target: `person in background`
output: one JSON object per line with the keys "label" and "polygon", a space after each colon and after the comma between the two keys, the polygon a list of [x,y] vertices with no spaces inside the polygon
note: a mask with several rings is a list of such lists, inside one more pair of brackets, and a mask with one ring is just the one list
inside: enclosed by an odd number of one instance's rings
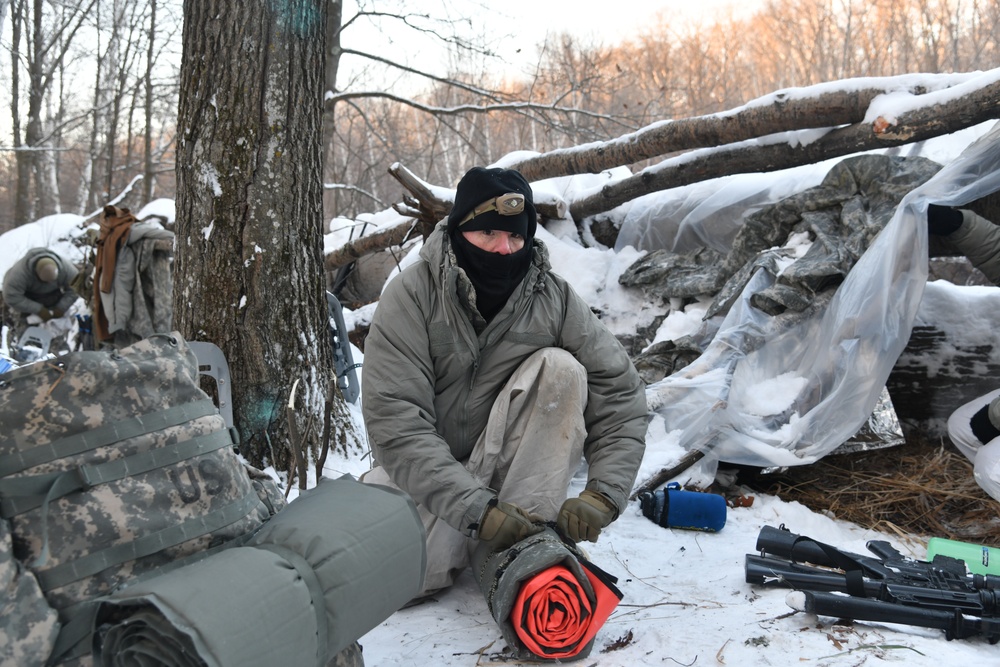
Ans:
{"label": "person in background", "polygon": [[[452,584],[477,547],[500,551],[543,529],[539,522],[554,522],[566,539],[593,541],[624,510],[644,452],[647,414],[645,388],[626,351],[564,279],[551,271],[546,246],[536,238],[536,216],[532,190],[521,174],[514,170],[474,167],[458,183],[453,209],[424,242],[419,260],[390,281],[380,299],[366,341],[362,407],[376,466],[361,479],[400,488],[415,499],[427,532],[428,563],[423,596]],[[588,462],[586,487],[578,497],[566,498],[569,484],[583,457]]]}
{"label": "person in background", "polygon": [[[949,437],[959,450],[973,462],[976,482],[992,497],[1000,501],[1000,388],[966,403],[951,414],[947,425]],[[1000,286],[1000,227],[970,210],[929,204],[927,217],[928,233],[945,238],[994,284]]]}
{"label": "person in background", "polygon": [[28,326],[41,325],[52,333],[52,349],[56,350],[65,345],[65,337],[72,327],[74,320],[67,314],[80,296],[70,287],[78,275],[78,269],[71,261],[51,249],[41,247],[28,250],[25,255],[8,269],[3,280],[3,299],[11,314],[11,341],[16,342]]}

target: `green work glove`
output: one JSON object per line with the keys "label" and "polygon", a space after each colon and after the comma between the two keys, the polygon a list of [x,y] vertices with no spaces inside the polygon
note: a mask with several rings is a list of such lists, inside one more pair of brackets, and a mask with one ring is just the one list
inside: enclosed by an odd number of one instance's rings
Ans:
{"label": "green work glove", "polygon": [[579,497],[567,499],[562,505],[557,520],[557,527],[562,534],[575,542],[586,541],[596,542],[602,529],[612,522],[617,516],[617,509],[611,501],[602,494],[588,489],[583,491]]}
{"label": "green work glove", "polygon": [[53,316],[52,312],[46,307],[42,307],[37,314],[42,321],[46,321],[50,320]]}
{"label": "green work glove", "polygon": [[542,531],[544,527],[535,524],[543,521],[542,517],[531,514],[516,505],[498,501],[486,510],[478,532],[478,536],[480,540],[489,544],[492,551],[502,551],[531,535]]}
{"label": "green work glove", "polygon": [[927,215],[927,228],[929,233],[933,235],[947,236],[959,229],[963,222],[964,218],[960,210],[950,207],[933,204],[929,204]]}

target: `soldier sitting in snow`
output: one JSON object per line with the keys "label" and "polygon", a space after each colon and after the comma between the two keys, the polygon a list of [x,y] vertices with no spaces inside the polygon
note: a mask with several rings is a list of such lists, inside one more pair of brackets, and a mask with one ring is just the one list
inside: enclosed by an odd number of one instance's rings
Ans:
{"label": "soldier sitting in snow", "polygon": [[[1000,500],[1000,388],[964,404],[953,412],[948,421],[949,437],[959,450],[973,462],[976,482],[993,498]],[[993,283],[1000,286],[1000,227],[970,210],[929,204],[927,219],[928,233],[944,237]]]}
{"label": "soldier sitting in snow", "polygon": [[[410,494],[418,505],[428,536],[426,593],[451,585],[480,543],[498,552],[541,530],[540,521],[555,521],[566,538],[596,541],[600,531],[623,512],[643,455],[647,413],[643,384],[623,347],[563,278],[551,273],[546,247],[535,237],[536,219],[532,190],[520,172],[476,167],[461,178],[451,214],[425,241],[418,260],[389,283],[380,300],[366,342],[362,405],[376,466],[363,477],[366,483],[393,484]],[[584,456],[589,464],[587,487],[578,497],[566,498],[569,482]]]}

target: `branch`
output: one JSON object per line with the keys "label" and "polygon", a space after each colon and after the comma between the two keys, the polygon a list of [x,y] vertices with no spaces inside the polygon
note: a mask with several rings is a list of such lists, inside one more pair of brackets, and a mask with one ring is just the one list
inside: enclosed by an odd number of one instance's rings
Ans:
{"label": "branch", "polygon": [[500,97],[496,92],[483,89],[460,81],[452,78],[438,76],[400,64],[382,57],[359,51],[343,48],[340,53],[354,55],[376,61],[403,71],[407,72],[441,83],[468,91],[492,99],[499,99]]}
{"label": "branch", "polygon": [[332,105],[338,102],[366,98],[380,98],[385,99],[409,106],[432,115],[457,115],[463,113],[488,113],[498,111],[514,111],[519,112],[528,111],[559,112],[569,114],[575,114],[586,117],[617,122],[614,117],[577,108],[526,102],[516,102],[481,105],[468,104],[451,107],[442,107],[426,105],[409,98],[402,97],[381,91],[357,91],[344,93],[328,93],[325,100],[326,104]]}
{"label": "branch", "polygon": [[977,88],[963,83],[962,88],[971,88],[966,94],[933,95],[933,99],[943,99],[938,103],[931,102],[900,115],[895,121],[881,117],[872,122],[864,122],[828,131],[824,136],[810,143],[792,143],[796,136],[774,135],[714,149],[693,151],[644,170],[633,176],[603,187],[599,192],[570,203],[570,214],[576,222],[609,210],[643,195],[724,176],[743,173],[770,172],[823,161],[837,156],[912,143],[956,132],[989,120],[1000,118],[1000,84],[998,73],[993,72],[990,83]]}
{"label": "branch", "polygon": [[415,220],[380,232],[366,236],[345,245],[325,257],[325,270],[334,271],[355,261],[363,256],[395,246],[400,246],[410,239],[417,224]]}
{"label": "branch", "polygon": [[[918,96],[928,92],[923,86],[928,77],[901,76],[859,80],[869,86],[859,89],[830,90],[830,84],[820,84],[800,89],[779,91],[752,101],[736,109],[724,113],[657,123],[610,141],[555,150],[510,166],[521,172],[529,182],[553,177],[585,173],[598,173],[609,168],[636,163],[675,152],[733,143],[778,132],[810,128],[832,127],[863,122],[870,104],[880,94],[905,92]],[[962,83],[973,77],[952,75],[936,75],[933,79],[940,81],[942,88]]]}
{"label": "branch", "polygon": [[141,174],[133,177],[132,179],[118,195],[103,205],[98,209],[83,218],[77,225],[81,229],[87,227],[90,221],[100,215],[103,211],[105,206],[112,205],[116,205],[122,202],[131,192],[136,183],[142,180],[143,176]]}
{"label": "branch", "polygon": [[346,28],[362,17],[371,19],[382,18],[396,19],[414,31],[428,35],[440,40],[446,44],[452,44],[464,50],[482,55],[493,56],[492,52],[479,47],[463,39],[457,34],[450,36],[445,35],[436,29],[423,27],[414,22],[413,18],[422,19],[444,25],[455,25],[463,23],[471,27],[471,22],[467,17],[456,20],[435,18],[428,14],[411,12],[405,14],[377,11],[360,11],[346,21],[337,32],[341,33]]}
{"label": "branch", "polygon": [[324,190],[343,190],[357,193],[374,201],[377,205],[381,206],[385,205],[377,195],[357,186],[345,184],[330,183],[326,183],[322,186]]}

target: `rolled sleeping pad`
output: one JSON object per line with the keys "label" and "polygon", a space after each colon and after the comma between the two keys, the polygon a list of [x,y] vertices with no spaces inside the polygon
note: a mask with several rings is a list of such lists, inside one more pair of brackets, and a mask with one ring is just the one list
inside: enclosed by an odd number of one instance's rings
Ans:
{"label": "rolled sleeping pad", "polygon": [[234,547],[128,587],[112,595],[98,607],[94,637],[94,664],[119,667],[136,663],[140,657],[166,666],[222,666],[325,665],[338,653],[379,624],[422,590],[426,560],[425,533],[413,502],[406,494],[386,487],[358,483],[349,476],[324,481],[297,498],[262,527],[245,546]]}
{"label": "rolled sleeping pad", "polygon": [[504,551],[492,552],[483,544],[473,555],[473,570],[491,612],[507,644],[515,650],[517,660],[560,660],[585,658],[590,654],[596,635],[623,596],[614,584],[618,581],[588,561],[578,549],[563,542],[550,526],[542,532],[529,537]]}

